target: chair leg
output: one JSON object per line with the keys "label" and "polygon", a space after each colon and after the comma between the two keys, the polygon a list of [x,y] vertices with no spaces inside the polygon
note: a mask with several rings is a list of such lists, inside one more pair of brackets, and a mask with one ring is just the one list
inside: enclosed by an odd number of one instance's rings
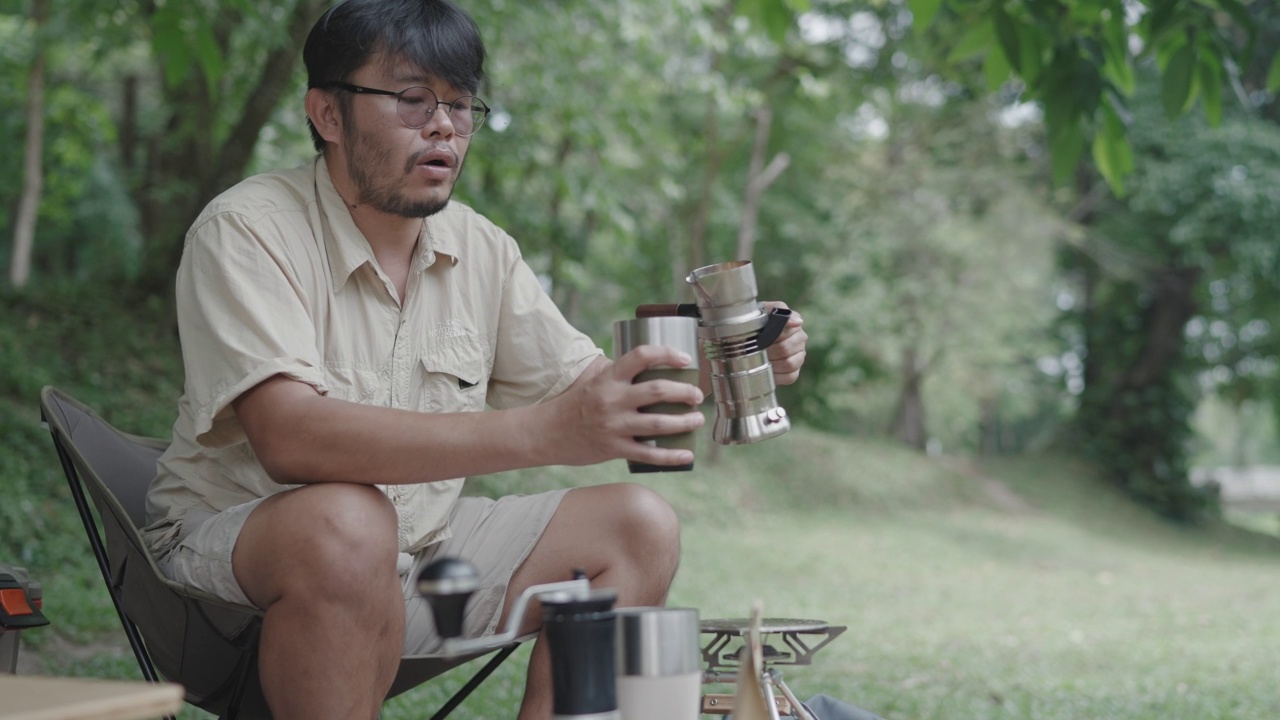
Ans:
{"label": "chair leg", "polygon": [[[112,580],[105,548],[80,482],[78,473],[58,438],[54,434],[53,441],[69,485],[76,507],[86,531],[91,547],[111,600],[124,629],[127,638],[144,679],[149,682],[161,682],[146,649],[139,631],[134,623],[125,614],[118,598],[112,589]],[[175,720],[174,716],[168,714],[163,720]]]}
{"label": "chair leg", "polygon": [[251,672],[256,668],[258,655],[256,644],[257,640],[255,631],[255,636],[251,641],[254,645],[253,651],[246,653],[237,672],[238,677],[230,698],[226,714],[223,716],[224,720],[237,720],[244,694],[251,678]]}
{"label": "chair leg", "polygon": [[442,720],[461,704],[473,691],[497,669],[518,646],[513,644],[502,649],[434,714],[430,720]]}

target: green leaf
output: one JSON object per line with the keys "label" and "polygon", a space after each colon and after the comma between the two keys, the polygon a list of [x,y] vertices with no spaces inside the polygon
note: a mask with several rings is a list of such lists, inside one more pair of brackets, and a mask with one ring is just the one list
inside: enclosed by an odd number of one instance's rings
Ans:
{"label": "green leaf", "polygon": [[785,0],[742,0],[738,6],[738,14],[748,18],[754,24],[763,30],[775,43],[782,44],[785,40],[786,33],[790,26],[792,18],[792,14]]}
{"label": "green leaf", "polygon": [[1074,53],[1068,47],[1056,48],[1051,61],[1041,74],[1036,95],[1044,105],[1046,121],[1050,127],[1057,127],[1076,122],[1080,113],[1079,99],[1076,91],[1077,59]]}
{"label": "green leaf", "polygon": [[1129,52],[1128,41],[1128,29],[1124,21],[1123,13],[1116,13],[1102,28],[1102,47],[1105,61],[1104,74],[1120,91],[1128,95],[1133,93],[1136,88],[1136,79]]}
{"label": "green leaf", "polygon": [[1268,92],[1274,94],[1280,91],[1280,52],[1277,52],[1272,62],[1268,73],[1266,82]]}
{"label": "green leaf", "polygon": [[1197,68],[1200,90],[1199,94],[1206,118],[1211,127],[1218,127],[1221,123],[1223,115],[1222,85],[1221,81],[1223,69],[1219,59],[1211,52],[1206,52],[1201,55]]}
{"label": "green leaf", "polygon": [[195,53],[200,65],[211,88],[216,88],[223,74],[225,68],[223,56],[208,22],[201,22],[196,29]]}
{"label": "green leaf", "polygon": [[1171,118],[1181,114],[1186,108],[1192,98],[1192,85],[1197,58],[1196,47],[1191,43],[1187,43],[1174,52],[1164,70],[1161,91],[1162,105],[1167,116]]}
{"label": "green leaf", "polygon": [[1050,132],[1050,145],[1054,182],[1063,186],[1073,178],[1084,150],[1085,140],[1083,132],[1078,121],[1072,121],[1058,126],[1056,130]]}
{"label": "green leaf", "polygon": [[1000,47],[1009,66],[1021,74],[1022,66],[1020,40],[1017,27],[1002,5],[998,4],[995,6],[993,19],[995,31]]}
{"label": "green leaf", "polygon": [[1215,4],[1229,15],[1242,29],[1251,30],[1257,25],[1257,23],[1246,8],[1237,0],[1216,0]]}
{"label": "green leaf", "polygon": [[942,0],[908,0],[908,7],[913,17],[913,30],[918,33],[926,32],[942,5]]}
{"label": "green leaf", "polygon": [[992,23],[979,21],[962,37],[947,56],[947,61],[957,61],[971,58],[989,51],[994,39],[994,28]]}
{"label": "green leaf", "polygon": [[185,80],[190,70],[192,58],[192,47],[182,26],[182,14],[178,7],[179,3],[167,3],[158,9],[152,19],[152,49],[161,62],[166,83],[171,87],[179,84]]}
{"label": "green leaf", "polygon": [[1117,196],[1123,196],[1125,192],[1124,179],[1135,169],[1132,151],[1127,139],[1126,129],[1117,112],[1108,104],[1104,103],[1101,108],[1103,121],[1094,136],[1092,146],[1092,156],[1097,168]]}
{"label": "green leaf", "polygon": [[1034,25],[1018,25],[1019,46],[1020,50],[1019,56],[1022,67],[1019,72],[1020,76],[1029,83],[1033,83],[1039,78],[1043,65],[1043,49],[1047,43],[1043,42],[1039,36]]}
{"label": "green leaf", "polygon": [[1002,52],[988,52],[985,58],[984,71],[987,89],[992,92],[998,91],[1009,78],[1011,73],[1010,66]]}

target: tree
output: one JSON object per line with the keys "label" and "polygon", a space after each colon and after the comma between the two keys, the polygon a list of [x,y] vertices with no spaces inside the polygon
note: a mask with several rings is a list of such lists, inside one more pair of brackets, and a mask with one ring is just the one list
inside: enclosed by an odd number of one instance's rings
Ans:
{"label": "tree", "polygon": [[[283,98],[297,88],[301,49],[309,29],[328,4],[325,0],[288,0],[283,7],[266,7],[248,0],[225,2],[156,3],[152,0],[141,0],[137,7],[159,72],[155,76],[163,102],[156,107],[158,123],[124,128],[123,137],[137,138],[145,154],[132,189],[141,214],[148,261],[143,273],[146,287],[167,292],[187,227],[207,201],[245,176],[261,133]],[[128,94],[129,78],[122,87]]]}
{"label": "tree", "polygon": [[1223,118],[1223,88],[1240,86],[1240,68],[1249,64],[1256,52],[1275,52],[1254,44],[1258,23],[1252,12],[1261,12],[1266,2],[1245,3],[1238,0],[1206,0],[1202,2],[1155,0],[1142,4],[1113,0],[1009,0],[908,0],[917,29],[929,34],[937,63],[951,73],[967,64],[981,63],[991,88],[1014,77],[1024,85],[1026,97],[1043,106],[1053,159],[1054,175],[1061,184],[1071,181],[1087,146],[1095,167],[1112,188],[1123,194],[1125,178],[1133,171],[1133,153],[1126,136],[1130,117],[1128,101],[1135,89],[1137,66],[1150,60],[1159,67],[1162,108],[1171,117],[1192,108],[1197,99],[1211,125]]}
{"label": "tree", "polygon": [[1095,207],[1089,241],[1070,257],[1080,298],[1074,313],[1086,345],[1085,384],[1078,416],[1082,435],[1118,484],[1169,516],[1187,520],[1214,510],[1213,499],[1189,485],[1186,458],[1191,413],[1203,387],[1215,387],[1227,394],[1275,393],[1279,346],[1269,327],[1280,300],[1280,276],[1276,275],[1274,229],[1280,220],[1280,130],[1271,124],[1233,112],[1216,129],[1196,117],[1167,120],[1153,88],[1138,94],[1133,132],[1136,160],[1130,196]]}
{"label": "tree", "polygon": [[16,288],[23,288],[28,280],[39,205],[43,186],[42,152],[43,148],[45,55],[43,36],[49,8],[48,0],[33,0],[31,10],[31,22],[36,41],[27,84],[26,120],[27,130],[24,146],[23,188],[15,227],[10,268],[10,282]]}

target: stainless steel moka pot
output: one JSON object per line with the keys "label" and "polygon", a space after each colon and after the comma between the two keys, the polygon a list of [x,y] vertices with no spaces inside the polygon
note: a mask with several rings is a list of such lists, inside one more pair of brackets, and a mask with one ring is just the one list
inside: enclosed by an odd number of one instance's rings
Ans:
{"label": "stainless steel moka pot", "polygon": [[757,285],[750,261],[733,261],[706,266],[692,271],[686,279],[697,295],[697,304],[640,305],[636,310],[637,317],[680,315],[698,318],[697,334],[710,365],[711,384],[717,412],[712,431],[713,441],[726,445],[754,443],[783,434],[791,427],[786,410],[777,404],[776,389],[767,350],[778,338],[791,314],[791,310],[776,308],[766,314],[757,301]]}

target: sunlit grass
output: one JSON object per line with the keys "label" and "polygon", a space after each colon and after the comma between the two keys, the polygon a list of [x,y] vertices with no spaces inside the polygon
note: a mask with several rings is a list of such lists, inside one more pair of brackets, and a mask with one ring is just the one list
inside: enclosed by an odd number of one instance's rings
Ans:
{"label": "sunlit grass", "polygon": [[[985,462],[923,458],[894,446],[798,431],[760,446],[724,449],[717,464],[703,461],[693,473],[630,477],[621,462],[583,469],[558,468],[483,478],[473,486],[488,491],[532,491],[568,484],[640,480],[669,498],[684,521],[682,565],[669,602],[699,608],[703,618],[745,616],[758,598],[768,615],[820,619],[849,628],[806,667],[782,667],[789,685],[803,699],[822,692],[893,719],[1243,719],[1280,717],[1274,658],[1280,645],[1280,540],[1229,526],[1186,528],[1159,520],[1092,480],[1087,467],[1054,456]],[[528,648],[517,653],[458,711],[457,718],[513,718],[522,687]],[[478,665],[473,664],[387,703],[384,720],[428,718]],[[101,661],[79,659],[65,669],[88,674],[114,674],[127,664],[127,651]]]}

